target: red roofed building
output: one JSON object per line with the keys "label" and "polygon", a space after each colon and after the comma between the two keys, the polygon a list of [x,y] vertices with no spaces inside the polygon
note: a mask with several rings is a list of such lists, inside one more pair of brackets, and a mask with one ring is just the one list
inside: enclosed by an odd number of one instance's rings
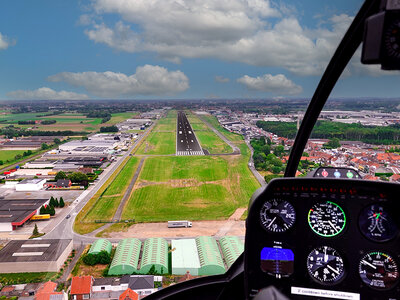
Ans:
{"label": "red roofed building", "polygon": [[34,298],[36,300],[50,300],[50,297],[53,295],[63,295],[59,298],[67,299],[67,295],[65,293],[61,292],[55,292],[55,291],[57,287],[57,283],[56,283],[49,281],[40,286]]}
{"label": "red roofed building", "polygon": [[94,280],[92,276],[76,276],[72,278],[71,289],[70,293],[73,300],[77,300],[90,299],[92,291],[92,287]]}
{"label": "red roofed building", "polygon": [[138,300],[139,298],[138,294],[134,291],[129,288],[119,296],[119,300]]}

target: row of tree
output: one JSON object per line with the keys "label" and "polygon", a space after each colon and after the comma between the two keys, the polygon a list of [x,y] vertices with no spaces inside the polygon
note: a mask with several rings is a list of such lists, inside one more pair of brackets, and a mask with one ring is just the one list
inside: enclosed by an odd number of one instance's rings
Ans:
{"label": "row of tree", "polygon": [[87,253],[87,254],[83,256],[83,262],[87,265],[92,266],[98,264],[109,264],[111,261],[111,256],[107,251],[103,250],[104,251],[101,251],[97,254]]}
{"label": "row of tree", "polygon": [[[357,123],[347,124],[336,122],[321,120],[316,123],[311,136],[313,138],[332,139],[360,141],[373,144],[400,144],[400,125],[396,124],[388,126],[365,126]],[[297,126],[295,122],[285,122],[259,121],[255,124],[260,128],[286,138],[294,138],[297,132]]]}
{"label": "row of tree", "polygon": [[70,174],[67,175],[65,172],[61,171],[60,171],[56,174],[55,179],[56,180],[63,179],[67,179],[71,180],[72,183],[78,183],[87,182],[89,179],[87,175],[83,173],[79,172],[74,172]]}

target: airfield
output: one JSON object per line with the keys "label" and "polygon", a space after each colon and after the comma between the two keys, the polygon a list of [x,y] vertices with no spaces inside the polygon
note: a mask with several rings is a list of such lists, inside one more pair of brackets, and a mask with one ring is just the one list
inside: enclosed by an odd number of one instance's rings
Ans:
{"label": "airfield", "polygon": [[[250,151],[241,136],[229,132],[222,128],[214,117],[210,115],[200,117],[189,111],[182,113],[171,110],[149,129],[142,141],[131,153],[103,186],[88,202],[75,219],[74,229],[77,233],[101,236],[106,236],[112,232],[139,233],[144,234],[146,230],[140,226],[147,226],[149,232],[159,232],[168,220],[186,219],[195,222],[192,229],[196,231],[196,220],[199,231],[202,226],[209,235],[224,234],[217,227],[238,231],[244,230],[243,220],[250,197],[260,185],[248,168]],[[127,220],[127,223],[97,223],[100,221],[105,222]],[[186,137],[184,130],[180,130],[179,125],[186,126]],[[220,222],[219,227],[211,222]],[[206,225],[205,221],[211,221],[210,225]],[[175,234],[179,236],[179,229]],[[132,219],[136,224],[132,225]]]}

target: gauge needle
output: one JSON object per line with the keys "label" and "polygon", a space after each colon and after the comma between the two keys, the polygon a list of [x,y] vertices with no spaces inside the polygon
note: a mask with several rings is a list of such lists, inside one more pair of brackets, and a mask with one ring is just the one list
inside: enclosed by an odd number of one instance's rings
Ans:
{"label": "gauge needle", "polygon": [[273,224],[276,219],[276,217],[274,217],[274,218],[267,227],[269,227]]}
{"label": "gauge needle", "polygon": [[338,270],[335,269],[329,265],[327,265],[328,268],[332,270],[332,271],[338,275],[340,274]]}
{"label": "gauge needle", "polygon": [[370,263],[364,260],[360,261],[363,263],[364,263],[364,264],[369,266],[373,268],[374,269],[378,268],[377,267]]}
{"label": "gauge needle", "polygon": [[327,249],[325,246],[324,257],[324,262],[326,263],[328,260],[328,255],[326,253]]}
{"label": "gauge needle", "polygon": [[330,221],[328,221],[329,225],[334,229],[335,229],[336,232],[337,230],[334,224]]}

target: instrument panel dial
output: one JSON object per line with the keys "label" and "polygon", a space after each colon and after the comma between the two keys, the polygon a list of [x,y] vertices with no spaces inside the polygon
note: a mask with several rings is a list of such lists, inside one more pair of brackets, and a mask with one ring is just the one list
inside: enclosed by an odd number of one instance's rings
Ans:
{"label": "instrument panel dial", "polygon": [[307,268],[310,276],[317,282],[322,284],[333,285],[339,282],[344,276],[345,272],[343,260],[342,258],[336,250],[328,246],[320,246],[311,251],[307,258]]}
{"label": "instrument panel dial", "polygon": [[359,273],[362,280],[366,285],[372,288],[382,290],[390,289],[397,283],[399,279],[399,275],[398,268],[397,264],[391,256],[387,254],[382,252],[377,251],[375,252],[371,252],[364,256],[361,260],[359,264]]}
{"label": "instrument panel dial", "polygon": [[269,232],[277,233],[281,233],[286,231],[292,227],[295,223],[296,215],[294,207],[287,201],[280,199],[272,199],[265,202],[261,209],[260,214],[260,221],[263,228]]}
{"label": "instrument panel dial", "polygon": [[342,208],[337,204],[330,201],[325,201],[313,205],[308,214],[308,223],[311,229],[318,235],[324,237],[332,237],[336,236],[342,232],[345,227],[346,223],[346,217],[344,212]]}
{"label": "instrument panel dial", "polygon": [[359,224],[361,232],[368,238],[373,241],[378,242],[384,242],[390,240],[395,237],[398,231],[397,226],[392,218],[385,208],[382,205],[374,204],[363,209],[360,214],[359,220]]}

